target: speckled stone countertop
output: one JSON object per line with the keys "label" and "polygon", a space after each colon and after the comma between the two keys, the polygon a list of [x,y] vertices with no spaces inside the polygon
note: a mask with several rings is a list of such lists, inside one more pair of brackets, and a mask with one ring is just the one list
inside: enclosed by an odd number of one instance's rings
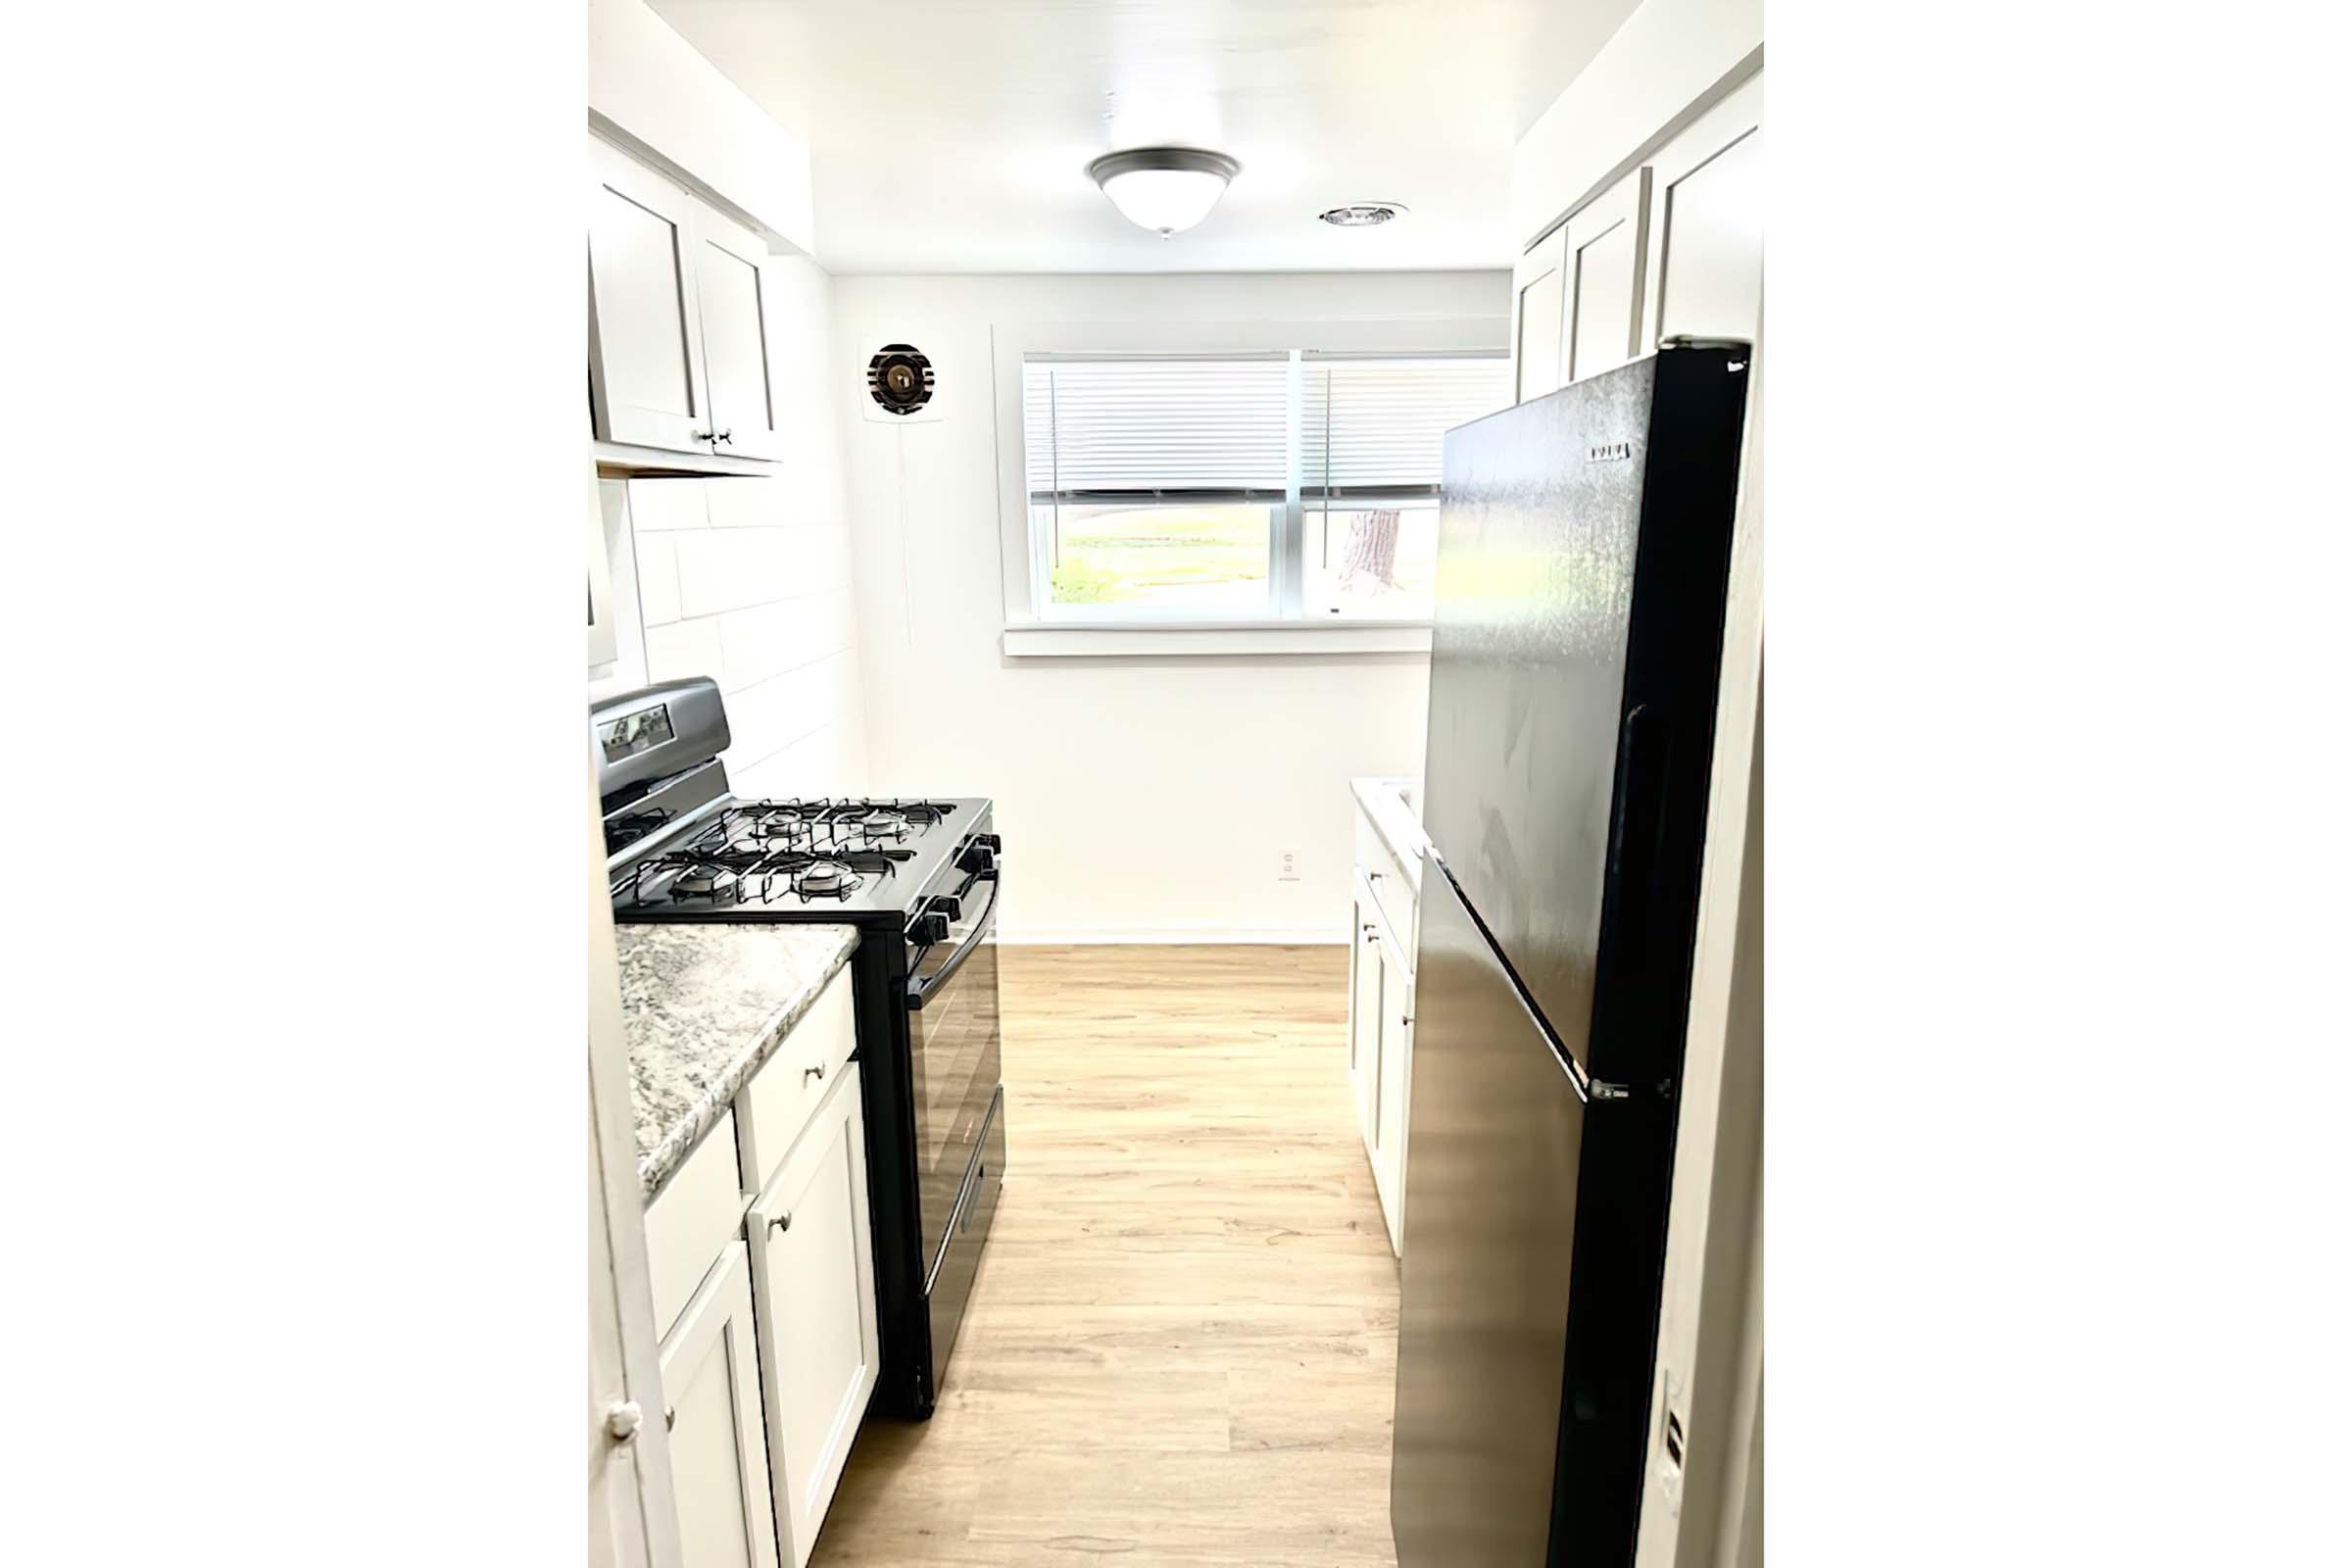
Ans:
{"label": "speckled stone countertop", "polygon": [[624,1027],[630,1065],[638,1168],[643,1194],[650,1200],[731,1104],[737,1092],[801,1018],[857,947],[858,931],[847,924],[623,923],[616,930]]}

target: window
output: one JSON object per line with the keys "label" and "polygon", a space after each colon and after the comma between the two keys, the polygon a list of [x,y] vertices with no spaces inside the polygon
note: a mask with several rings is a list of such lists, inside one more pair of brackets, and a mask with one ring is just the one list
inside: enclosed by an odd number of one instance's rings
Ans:
{"label": "window", "polygon": [[1091,624],[1372,622],[1424,622],[1431,614],[1444,431],[1509,404],[1508,361],[1500,356],[1348,356],[1293,350],[1244,355],[1027,354],[1021,362],[1021,408],[1032,585],[1039,619]]}

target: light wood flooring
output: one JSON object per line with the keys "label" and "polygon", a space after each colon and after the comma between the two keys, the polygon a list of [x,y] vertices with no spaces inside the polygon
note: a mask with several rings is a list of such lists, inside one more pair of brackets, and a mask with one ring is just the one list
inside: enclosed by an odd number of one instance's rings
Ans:
{"label": "light wood flooring", "polygon": [[936,1416],[926,1425],[872,1420],[858,1439],[812,1559],[812,1568],[933,1564],[1393,1566],[1388,1493],[1398,1284],[1347,1088],[1347,948],[1002,948],[1008,1175]]}

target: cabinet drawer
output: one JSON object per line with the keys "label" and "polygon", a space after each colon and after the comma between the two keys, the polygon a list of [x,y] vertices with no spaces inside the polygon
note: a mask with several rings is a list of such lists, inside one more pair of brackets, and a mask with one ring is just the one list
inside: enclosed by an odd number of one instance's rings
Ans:
{"label": "cabinet drawer", "polygon": [[738,1097],[738,1109],[742,1118],[745,1185],[753,1191],[764,1190],[833,1084],[839,1082],[856,1046],[856,1025],[850,967],[846,966],[832,977],[822,992]]}
{"label": "cabinet drawer", "polygon": [[665,1337],[732,1240],[739,1235],[747,1198],[740,1181],[734,1113],[728,1111],[657,1195],[645,1213],[647,1252],[658,1333]]}
{"label": "cabinet drawer", "polygon": [[1356,820],[1356,861],[1374,901],[1405,961],[1408,974],[1417,946],[1417,895],[1401,864],[1369,819],[1359,811]]}

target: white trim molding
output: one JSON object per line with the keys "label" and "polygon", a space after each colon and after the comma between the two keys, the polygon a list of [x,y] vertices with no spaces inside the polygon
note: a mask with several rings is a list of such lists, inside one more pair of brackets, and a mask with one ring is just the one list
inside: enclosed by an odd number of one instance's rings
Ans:
{"label": "white trim molding", "polygon": [[1005,626],[1002,649],[1008,658],[1081,658],[1248,656],[1302,656],[1383,654],[1427,656],[1431,650],[1431,628],[1425,623],[1357,624],[1298,621],[1178,625],[1037,623]]}

